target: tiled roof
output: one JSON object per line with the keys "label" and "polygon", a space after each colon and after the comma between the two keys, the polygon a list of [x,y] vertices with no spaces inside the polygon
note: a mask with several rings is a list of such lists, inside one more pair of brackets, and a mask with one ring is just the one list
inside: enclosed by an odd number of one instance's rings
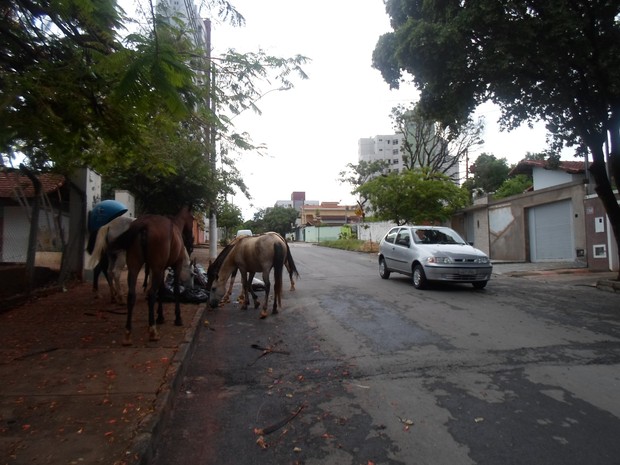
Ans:
{"label": "tiled roof", "polygon": [[[548,167],[547,161],[543,160],[522,160],[509,172],[509,176],[512,176],[520,174],[531,174],[533,168],[556,169]],[[585,172],[585,162],[579,161],[561,161],[557,169],[570,174],[577,174]]]}
{"label": "tiled roof", "polygon": [[[16,195],[24,195],[29,198],[34,197],[34,188],[30,179],[18,171],[0,171],[0,198],[15,198]],[[65,184],[66,180],[64,176],[57,174],[46,173],[39,175],[38,179],[41,181],[43,193],[48,194],[57,190]]]}

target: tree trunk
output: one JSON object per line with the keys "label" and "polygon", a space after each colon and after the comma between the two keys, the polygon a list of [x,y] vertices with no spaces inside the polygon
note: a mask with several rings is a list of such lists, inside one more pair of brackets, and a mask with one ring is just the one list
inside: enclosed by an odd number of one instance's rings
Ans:
{"label": "tree trunk", "polygon": [[35,174],[24,165],[20,163],[20,170],[29,178],[33,185],[34,193],[31,210],[31,219],[28,243],[26,266],[26,286],[28,295],[32,292],[34,286],[35,266],[37,243],[39,214],[40,210],[41,183]]}
{"label": "tree trunk", "polygon": [[[596,185],[595,190],[604,206],[610,222],[618,248],[618,258],[620,263],[620,206],[613,191],[613,188],[607,172],[602,148],[593,149],[591,146],[591,152],[594,160],[589,169],[595,181]],[[614,151],[614,148],[612,144],[612,153],[609,158],[611,169],[618,166],[618,151]],[[618,175],[616,172],[616,184],[618,184]],[[620,270],[616,279],[620,280]]]}

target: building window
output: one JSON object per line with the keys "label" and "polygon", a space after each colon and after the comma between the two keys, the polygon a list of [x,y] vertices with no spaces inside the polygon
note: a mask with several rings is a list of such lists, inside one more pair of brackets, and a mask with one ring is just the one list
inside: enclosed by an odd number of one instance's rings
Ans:
{"label": "building window", "polygon": [[393,152],[391,152],[395,155],[398,155],[399,153],[399,149],[393,149]]}
{"label": "building window", "polygon": [[400,161],[396,158],[392,160],[393,165],[394,164],[398,164],[399,162]]}
{"label": "building window", "polygon": [[604,244],[600,244],[596,245],[593,245],[593,258],[606,258],[607,256],[606,249],[606,245]]}
{"label": "building window", "polygon": [[393,139],[392,142],[393,145],[398,145],[398,139]]}

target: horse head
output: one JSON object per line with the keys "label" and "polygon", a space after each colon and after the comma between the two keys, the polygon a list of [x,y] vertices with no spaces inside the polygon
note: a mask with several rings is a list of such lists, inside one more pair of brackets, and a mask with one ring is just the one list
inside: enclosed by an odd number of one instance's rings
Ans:
{"label": "horse head", "polygon": [[207,289],[209,289],[209,304],[212,308],[216,308],[225,293],[226,283],[235,269],[226,264],[227,258],[235,247],[236,244],[235,240],[226,246],[209,266],[207,270]]}

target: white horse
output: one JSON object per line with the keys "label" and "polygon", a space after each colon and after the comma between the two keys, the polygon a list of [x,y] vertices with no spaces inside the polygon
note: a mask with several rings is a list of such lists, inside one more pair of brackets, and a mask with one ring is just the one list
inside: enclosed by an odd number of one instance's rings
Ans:
{"label": "white horse", "polygon": [[136,218],[122,216],[114,219],[102,227],[98,230],[95,243],[91,253],[90,265],[93,269],[93,290],[98,298],[99,297],[98,286],[99,272],[103,272],[110,287],[111,301],[113,303],[124,304],[125,302],[120,282],[120,276],[122,271],[126,264],[126,255],[125,250],[120,250],[110,254],[107,250],[108,245],[116,238],[124,232],[128,230],[130,225]]}

